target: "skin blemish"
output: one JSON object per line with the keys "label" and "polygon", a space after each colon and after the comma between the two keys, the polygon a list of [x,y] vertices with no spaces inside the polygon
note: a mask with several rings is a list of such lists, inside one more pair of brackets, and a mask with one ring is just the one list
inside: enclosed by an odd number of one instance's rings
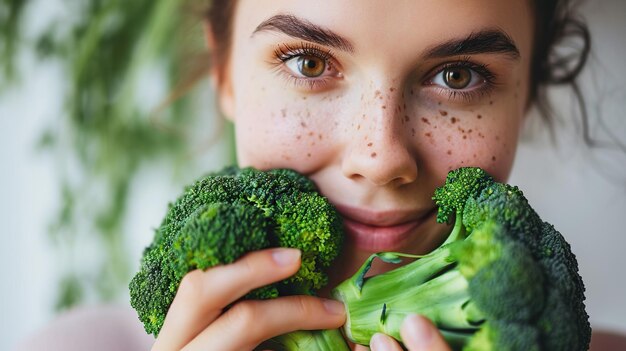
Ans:
{"label": "skin blemish", "polygon": [[490,105],[494,105],[492,104],[495,102],[491,101],[489,103]]}
{"label": "skin blemish", "polygon": [[498,141],[500,140],[499,136],[495,136],[495,140]]}
{"label": "skin blemish", "polygon": [[307,157],[311,157],[311,153],[309,153],[308,152]]}
{"label": "skin blemish", "polygon": [[403,105],[403,109],[406,110],[406,107],[407,109],[405,102]]}
{"label": "skin blemish", "polygon": [[411,129],[412,134],[413,138],[415,136],[416,132],[414,128]]}
{"label": "skin blemish", "polygon": [[451,123],[454,124],[457,122],[457,118],[456,117],[452,117],[451,119]]}
{"label": "skin blemish", "polygon": [[298,140],[302,139],[301,138],[301,135],[297,135],[296,138]]}
{"label": "skin blemish", "polygon": [[357,130],[360,130],[361,129],[361,125],[360,124],[357,126]]}
{"label": "skin blemish", "polygon": [[442,104],[442,102],[440,101],[438,101],[438,105],[441,106]]}
{"label": "skin blemish", "polygon": [[386,105],[383,105],[382,108],[385,109],[386,109]]}
{"label": "skin blemish", "polygon": [[309,136],[313,136],[314,134],[312,131],[308,133]]}
{"label": "skin blemish", "polygon": [[447,141],[450,142],[451,142],[451,137],[449,134],[446,138]]}
{"label": "skin blemish", "polygon": [[481,119],[482,117],[482,115],[478,114],[477,117],[477,119]]}
{"label": "skin blemish", "polygon": [[318,137],[319,140],[322,140],[323,139],[323,135],[321,134],[319,134]]}
{"label": "skin blemish", "polygon": [[286,109],[281,109],[281,113],[283,118],[287,117],[286,116]]}
{"label": "skin blemish", "polygon": [[447,111],[440,110],[439,113],[442,115],[440,116],[444,116],[444,117],[448,115]]}
{"label": "skin blemish", "polygon": [[463,135],[463,139],[467,139],[467,135]]}
{"label": "skin blemish", "polygon": [[302,96],[302,100],[306,100],[307,98],[307,96]]}
{"label": "skin blemish", "polygon": [[431,136],[432,138],[432,133],[430,132],[428,132],[424,134],[425,136],[430,138]]}
{"label": "skin blemish", "polygon": [[447,153],[448,155],[452,155],[452,151],[450,150],[448,150]]}
{"label": "skin blemish", "polygon": [[423,123],[431,125],[430,124],[430,123],[428,119],[423,117],[421,119]]}
{"label": "skin blemish", "polygon": [[494,156],[492,156],[492,161],[496,162],[494,161],[496,161],[496,157]]}
{"label": "skin blemish", "polygon": [[395,90],[395,88],[391,87],[389,90],[390,92],[394,92]]}
{"label": "skin blemish", "polygon": [[408,115],[405,115],[404,118],[405,122],[409,122],[410,118]]}
{"label": "skin blemish", "polygon": [[412,88],[410,91],[411,96],[412,95],[414,95],[414,91]]}
{"label": "skin blemish", "polygon": [[372,147],[373,145],[373,143],[371,142],[367,144],[368,147]]}
{"label": "skin blemish", "polygon": [[374,151],[371,155],[372,158],[375,158],[377,155]]}
{"label": "skin blemish", "polygon": [[299,124],[304,128],[308,127],[307,126],[306,123],[302,122]]}

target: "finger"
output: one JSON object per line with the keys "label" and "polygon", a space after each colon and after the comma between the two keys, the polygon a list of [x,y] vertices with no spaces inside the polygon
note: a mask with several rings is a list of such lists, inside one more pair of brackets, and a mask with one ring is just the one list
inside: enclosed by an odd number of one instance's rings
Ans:
{"label": "finger", "polygon": [[308,296],[289,296],[270,300],[248,300],[237,303],[200,334],[183,350],[187,351],[205,350],[250,350],[264,341],[273,337],[298,330],[336,329],[345,323],[345,310],[344,305],[337,301]]}
{"label": "finger", "polygon": [[425,317],[417,315],[409,315],[404,321],[401,328],[401,335],[405,346],[411,351],[449,351],[451,350],[436,327]]}
{"label": "finger", "polygon": [[240,298],[252,290],[286,278],[297,272],[300,261],[300,251],[295,249],[278,248],[253,252],[248,254],[231,264],[212,268],[206,271],[196,270],[189,273],[182,280],[175,297],[168,311],[165,321],[153,350],[179,350],[218,317],[221,313],[223,308]]}
{"label": "finger", "polygon": [[370,347],[371,351],[402,351],[402,349],[398,343],[395,339],[387,335],[381,333],[377,333],[372,336],[370,343]]}

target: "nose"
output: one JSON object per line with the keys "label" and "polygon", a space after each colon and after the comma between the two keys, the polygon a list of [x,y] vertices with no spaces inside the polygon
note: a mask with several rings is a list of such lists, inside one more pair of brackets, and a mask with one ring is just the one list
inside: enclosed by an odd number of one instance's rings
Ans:
{"label": "nose", "polygon": [[353,116],[357,120],[354,124],[355,130],[348,135],[347,150],[342,161],[342,171],[345,177],[355,180],[366,180],[378,186],[383,186],[387,185],[398,186],[410,183],[416,180],[418,173],[417,160],[412,149],[407,129],[411,129],[405,121],[407,113],[403,95],[398,89],[389,87],[385,90],[379,89],[373,90],[373,98],[353,111],[359,111]]}

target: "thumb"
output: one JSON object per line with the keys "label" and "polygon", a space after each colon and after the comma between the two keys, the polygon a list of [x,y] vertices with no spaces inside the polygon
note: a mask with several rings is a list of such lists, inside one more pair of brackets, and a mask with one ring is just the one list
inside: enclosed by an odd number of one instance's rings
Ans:
{"label": "thumb", "polygon": [[401,328],[401,335],[405,346],[411,351],[449,351],[451,350],[436,327],[425,317],[417,315],[409,315],[404,321]]}

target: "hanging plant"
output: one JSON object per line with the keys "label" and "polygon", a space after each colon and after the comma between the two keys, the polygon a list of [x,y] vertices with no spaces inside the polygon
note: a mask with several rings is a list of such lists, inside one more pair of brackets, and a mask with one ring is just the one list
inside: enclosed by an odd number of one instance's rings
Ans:
{"label": "hanging plant", "polygon": [[[205,2],[176,0],[94,0],[74,1],[64,0],[67,18],[55,20],[48,29],[35,40],[33,47],[41,60],[57,60],[62,64],[67,80],[64,84],[65,114],[41,135],[40,146],[54,155],[60,175],[60,199],[59,210],[50,228],[50,233],[64,268],[56,305],[60,309],[82,302],[88,291],[102,301],[112,300],[125,291],[134,262],[128,262],[129,253],[124,240],[123,225],[128,206],[130,186],[140,168],[156,160],[168,162],[173,172],[189,161],[192,145],[184,130],[170,126],[193,125],[194,113],[191,98],[180,98],[155,113],[154,107],[173,90],[178,82],[187,81],[187,76],[201,76],[207,63],[205,54],[198,60],[190,59],[202,52],[201,20],[192,14]],[[32,3],[25,0],[0,0],[0,65],[6,79],[16,77],[15,58],[19,50],[21,19]],[[80,250],[85,250],[85,246],[96,248],[101,255],[96,266],[81,267]]]}

